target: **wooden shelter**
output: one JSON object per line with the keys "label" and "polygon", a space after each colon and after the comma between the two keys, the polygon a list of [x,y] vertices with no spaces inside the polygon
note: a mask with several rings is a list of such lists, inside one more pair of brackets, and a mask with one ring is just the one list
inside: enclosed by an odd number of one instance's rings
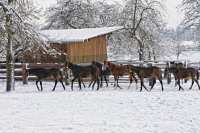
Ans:
{"label": "wooden shelter", "polygon": [[35,63],[39,62],[42,63],[54,63],[63,62],[67,60],[68,60],[74,63],[88,63],[92,61],[93,60],[99,61],[103,61],[107,59],[107,35],[108,35],[113,32],[124,28],[119,26],[117,27],[110,27],[96,28],[74,29],[52,30],[44,30],[40,31],[41,36],[50,44],[50,48],[56,49],[57,52],[58,50],[61,54],[55,57],[56,56],[51,56],[49,53],[41,52],[41,50],[37,52],[33,51],[29,51],[23,58],[24,62],[28,62]]}
{"label": "wooden shelter", "polygon": [[115,31],[122,29],[124,27],[105,27],[101,28],[95,28],[75,29],[54,30],[45,30],[41,31],[41,33],[44,37],[48,39],[48,43],[50,43],[51,47],[56,49],[60,51],[64,54],[62,55],[67,55],[66,59],[67,59],[74,63],[87,63],[93,61],[91,60],[103,61],[107,59],[107,35]]}

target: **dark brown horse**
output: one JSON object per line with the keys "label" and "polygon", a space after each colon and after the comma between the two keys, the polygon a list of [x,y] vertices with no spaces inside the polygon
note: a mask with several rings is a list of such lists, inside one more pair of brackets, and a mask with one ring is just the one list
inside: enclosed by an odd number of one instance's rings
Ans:
{"label": "dark brown horse", "polygon": [[166,67],[164,73],[164,77],[167,77],[165,76],[169,74],[167,73],[172,73],[174,76],[175,80],[177,80],[177,83],[179,87],[179,91],[182,90],[184,90],[182,86],[180,84],[180,80],[182,79],[186,80],[191,79],[192,81],[192,83],[189,89],[193,89],[192,88],[195,81],[198,86],[200,91],[200,87],[198,81],[199,77],[199,73],[197,69],[189,67],[188,68],[182,67],[172,66],[170,67]]}
{"label": "dark brown horse", "polygon": [[91,76],[91,82],[93,82],[92,89],[94,89],[94,86],[97,81],[97,90],[99,90],[99,83],[100,71],[97,66],[92,64],[88,65],[80,65],[74,64],[70,62],[66,62],[65,64],[65,68],[68,69],[68,68],[71,69],[74,79],[73,77],[71,84],[71,89],[73,92],[73,83],[77,78],[78,80],[80,90],[82,89],[81,86],[81,81],[83,84],[82,80],[84,77],[88,77]]}
{"label": "dark brown horse", "polygon": [[[111,75],[111,72],[108,67],[107,67],[103,64],[97,61],[92,61],[91,65],[92,64],[95,65],[99,68],[100,72],[100,87],[104,86],[103,85],[103,80],[105,80],[106,84],[107,88],[108,86],[108,82],[109,78],[106,78]],[[89,87],[90,87],[93,82],[92,81],[89,85]]]}
{"label": "dark brown horse", "polygon": [[112,63],[109,61],[104,61],[104,65],[105,65],[109,68],[111,72],[114,77],[115,83],[114,82],[114,87],[120,87],[118,88],[123,89],[119,86],[118,81],[120,76],[129,75],[129,82],[130,80],[129,88],[131,83],[132,83],[134,77],[136,83],[137,83],[137,79],[135,78],[134,73],[130,73],[133,75],[130,75],[129,69],[128,65],[119,65]]}
{"label": "dark brown horse", "polygon": [[[55,84],[52,90],[53,91],[55,91],[56,86],[58,81],[60,81],[65,91],[65,87],[63,83],[63,76],[61,70],[57,68],[46,69],[44,68],[33,68],[29,69],[26,69],[26,73],[25,73],[28,78],[28,75],[33,75],[37,77],[36,84],[38,91],[43,91],[42,82],[42,80],[48,79],[50,78],[54,80],[55,82]],[[40,83],[41,90],[39,87],[38,84],[39,81]]]}
{"label": "dark brown horse", "polygon": [[143,67],[130,65],[129,68],[138,75],[139,78],[141,82],[141,86],[140,90],[141,92],[143,87],[148,91],[149,91],[145,85],[144,84],[144,78],[148,78],[152,79],[152,85],[150,91],[152,90],[156,82],[156,80],[157,78],[160,82],[162,89],[163,92],[164,90],[162,80],[162,73],[160,68],[153,66],[147,67]]}
{"label": "dark brown horse", "polygon": [[[166,65],[169,69],[169,67],[184,68],[186,66],[181,62],[171,61],[169,63],[168,61]],[[171,73],[167,73],[169,74],[163,76],[166,78],[167,78],[167,83],[170,84],[171,82]],[[176,82],[178,82],[175,78],[175,87],[176,87],[178,83]],[[175,77],[175,76],[174,75],[174,77]],[[185,81],[186,83],[186,80]]]}

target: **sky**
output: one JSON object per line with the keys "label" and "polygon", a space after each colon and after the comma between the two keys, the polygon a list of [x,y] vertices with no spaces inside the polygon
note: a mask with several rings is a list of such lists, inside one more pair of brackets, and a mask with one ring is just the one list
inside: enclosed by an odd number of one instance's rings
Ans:
{"label": "sky", "polygon": [[[166,10],[164,11],[163,12],[164,19],[167,24],[168,29],[169,28],[174,28],[174,30],[181,21],[183,17],[183,15],[180,10],[179,11],[177,7],[180,5],[181,0],[160,0],[163,2],[163,6],[164,5]],[[56,0],[33,0],[37,5],[43,8],[45,8],[51,6],[51,5],[56,4]],[[121,2],[124,0],[109,0],[112,1],[116,1]]]}
{"label": "sky", "polygon": [[180,9],[181,0],[164,0],[162,1],[166,8],[166,13],[164,13],[165,15],[165,20],[168,24],[169,27],[176,28],[180,22],[181,22],[183,18],[183,14]]}

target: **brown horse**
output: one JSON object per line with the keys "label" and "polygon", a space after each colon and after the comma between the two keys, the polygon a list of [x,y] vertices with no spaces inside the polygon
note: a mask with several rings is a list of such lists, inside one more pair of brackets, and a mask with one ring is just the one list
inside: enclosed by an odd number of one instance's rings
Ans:
{"label": "brown horse", "polygon": [[198,86],[198,87],[200,91],[200,87],[198,81],[199,77],[199,73],[197,69],[189,67],[190,68],[180,67],[173,66],[171,67],[166,67],[164,73],[164,77],[167,77],[165,76],[169,74],[167,73],[172,73],[174,76],[175,80],[177,80],[177,83],[179,87],[179,91],[182,90],[184,90],[182,86],[180,84],[180,80],[183,79],[185,80],[192,79],[192,83],[189,89],[193,89],[192,88],[195,81]]}
{"label": "brown horse", "polygon": [[131,83],[132,83],[134,77],[136,84],[137,82],[137,80],[133,74],[131,76],[130,74],[128,65],[119,65],[112,63],[109,61],[104,61],[104,65],[108,67],[109,68],[111,72],[114,77],[115,83],[114,82],[114,87],[120,87],[118,88],[123,89],[119,86],[118,81],[120,76],[129,75],[129,82],[130,80],[129,88]]}
{"label": "brown horse", "polygon": [[[65,87],[63,83],[63,75],[60,69],[56,68],[44,69],[46,68],[29,68],[31,69],[26,69],[26,70],[25,74],[27,78],[29,74],[30,75],[33,75],[37,77],[36,84],[38,91],[43,91],[42,83],[42,79],[43,80],[50,78],[54,78],[53,79],[55,82],[55,84],[52,90],[53,91],[55,91],[56,85],[57,87],[57,83],[59,80],[62,85],[64,90],[65,90]],[[41,90],[39,87],[38,84],[39,81],[40,83]]]}
{"label": "brown horse", "polygon": [[[167,67],[176,67],[177,69],[181,68],[185,68],[185,64],[184,64],[181,62],[169,61],[171,62],[167,62]],[[164,75],[166,79],[167,76],[168,85],[171,81],[171,73],[166,74],[168,75]],[[176,87],[178,83],[176,82],[178,82],[176,78],[175,81],[175,87]],[[187,79],[185,79],[185,82],[187,82]],[[175,76],[174,75],[174,77],[175,77]]]}
{"label": "brown horse", "polygon": [[97,81],[97,90],[99,90],[99,84],[100,86],[99,80],[100,76],[100,72],[99,68],[95,65],[94,64],[86,65],[80,65],[74,64],[70,62],[66,62],[65,64],[65,68],[67,69],[71,69],[74,79],[73,77],[71,84],[71,89],[73,92],[73,83],[77,78],[78,80],[80,90],[82,89],[81,86],[81,81],[83,84],[82,79],[85,77],[91,77],[91,82],[93,82],[92,89],[94,89],[94,86]]}
{"label": "brown horse", "polygon": [[148,67],[143,67],[130,65],[129,68],[138,75],[139,78],[141,82],[141,87],[140,91],[142,91],[142,87],[146,88],[144,89],[148,91],[149,91],[144,84],[144,78],[148,78],[152,79],[153,82],[151,87],[150,91],[152,90],[156,82],[156,80],[157,78],[160,82],[162,89],[163,92],[164,90],[162,80],[162,73],[160,68],[154,66]]}

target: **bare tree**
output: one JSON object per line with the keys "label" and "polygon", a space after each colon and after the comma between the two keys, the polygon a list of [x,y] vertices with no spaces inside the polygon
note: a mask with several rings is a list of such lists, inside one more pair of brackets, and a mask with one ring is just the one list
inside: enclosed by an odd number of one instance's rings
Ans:
{"label": "bare tree", "polygon": [[[123,16],[126,21],[125,22],[125,26],[130,36],[133,40],[133,42],[136,41],[138,45],[138,48],[139,60],[144,60],[145,46],[149,40],[152,41],[154,40],[151,40],[157,36],[154,36],[153,31],[160,30],[159,29],[161,26],[162,21],[161,18],[161,14],[158,8],[162,7],[161,3],[155,0],[151,1],[147,0],[144,1],[140,0],[128,0],[124,8],[123,15]],[[152,31],[149,27],[153,27],[155,29]]]}

